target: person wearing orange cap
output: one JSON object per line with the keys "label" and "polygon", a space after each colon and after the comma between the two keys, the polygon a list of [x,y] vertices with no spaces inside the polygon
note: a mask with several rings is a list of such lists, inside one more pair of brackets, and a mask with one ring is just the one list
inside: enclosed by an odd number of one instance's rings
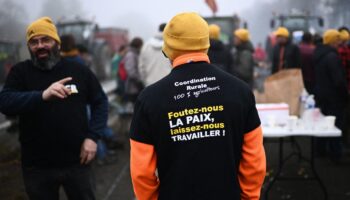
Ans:
{"label": "person wearing orange cap", "polygon": [[196,13],[181,13],[172,18],[167,24],[163,33],[164,40],[163,49],[164,55],[172,62],[173,69],[169,75],[152,85],[144,89],[137,100],[130,130],[130,164],[131,176],[135,195],[138,200],[211,200],[215,199],[246,200],[258,200],[259,198],[266,171],[266,161],[263,144],[262,132],[253,94],[249,87],[240,80],[211,64],[207,54],[210,45],[208,23]]}
{"label": "person wearing orange cap", "polygon": [[[336,29],[328,29],[323,35],[323,43],[317,46],[314,53],[315,73],[315,95],[316,105],[320,108],[322,113],[327,116],[327,115],[336,116],[336,120],[335,124],[339,129],[343,129],[344,123],[345,108],[346,108],[348,100],[348,92],[345,71],[341,63],[337,49],[341,43],[340,34]],[[317,149],[320,154],[323,155],[327,153],[333,160],[338,161],[341,157],[342,151],[341,139],[325,138],[323,139],[319,139],[317,143]]]}
{"label": "person wearing orange cap", "polygon": [[245,82],[251,87],[253,87],[253,76],[255,63],[253,58],[254,48],[251,42],[250,41],[250,35],[248,30],[246,29],[239,29],[235,31],[234,32],[234,45],[236,49],[235,53],[234,54],[233,72],[237,77]]}
{"label": "person wearing orange cap", "polygon": [[[0,111],[6,115],[19,116],[19,138],[21,146],[21,157],[22,171],[25,188],[30,200],[44,200],[59,199],[59,190],[62,186],[69,200],[90,200],[95,199],[94,190],[94,181],[91,170],[90,163],[95,157],[97,146],[96,142],[105,129],[107,120],[108,108],[108,100],[100,84],[94,74],[83,64],[60,57],[61,40],[57,33],[57,30],[52,20],[48,17],[42,17],[29,25],[26,32],[27,44],[32,59],[15,64],[12,68],[0,93]],[[91,107],[90,122],[87,118],[87,104]]]}
{"label": "person wearing orange cap", "polygon": [[300,68],[301,62],[299,47],[293,44],[292,43],[290,39],[290,34],[288,30],[284,27],[279,27],[274,33],[276,36],[277,40],[277,44],[274,46],[272,64],[272,74],[284,69],[296,68]]}
{"label": "person wearing orange cap", "polygon": [[231,73],[230,68],[232,64],[232,56],[229,50],[220,39],[221,29],[218,25],[214,24],[210,24],[212,25],[209,25],[209,29],[210,45],[208,53],[209,58],[212,64],[217,66],[221,69],[229,73]]}

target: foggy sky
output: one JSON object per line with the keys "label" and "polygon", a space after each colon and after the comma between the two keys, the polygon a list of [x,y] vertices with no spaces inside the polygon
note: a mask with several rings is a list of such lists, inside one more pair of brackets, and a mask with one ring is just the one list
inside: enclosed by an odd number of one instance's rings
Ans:
{"label": "foggy sky", "polygon": [[[59,14],[62,16],[67,14],[67,10],[76,10],[77,14],[81,14],[90,19],[94,18],[99,23],[101,27],[112,26],[120,27],[129,29],[131,36],[140,36],[144,38],[151,37],[156,31],[159,24],[170,20],[172,16],[180,12],[189,11],[197,12],[204,16],[211,16],[212,14],[210,10],[206,5],[203,0],[119,0],[75,0],[72,2],[80,2],[80,6],[71,5],[72,1],[66,0],[59,0],[62,2],[66,2],[61,6],[58,5],[57,0],[32,0],[28,1],[20,0],[13,0],[21,3],[28,10],[30,22],[42,15],[49,15],[55,19]],[[229,15],[231,16],[235,13],[239,13],[243,10],[251,6],[256,0],[248,0],[244,1],[234,0],[217,0],[219,9],[218,16]],[[49,12],[42,9],[44,4],[50,1],[52,5],[52,9]]]}
{"label": "foggy sky", "polygon": [[[94,19],[102,27],[109,27],[107,26],[119,27],[128,29],[131,37],[135,36],[139,36],[145,39],[151,37],[157,30],[159,24],[170,20],[172,16],[180,12],[191,11],[197,12],[203,16],[211,16],[212,14],[210,10],[204,2],[204,0],[32,0],[28,1],[22,0],[0,0],[1,1],[14,1],[26,10],[22,15],[28,14],[28,16],[20,16],[28,21],[24,22],[27,24],[41,16],[46,15],[52,17],[56,22],[61,16],[66,16],[70,17],[78,15],[90,19]],[[253,42],[264,42],[268,33],[272,31],[269,26],[269,22],[273,12],[283,14],[289,13],[291,8],[297,8],[311,11],[314,14],[319,14],[320,3],[326,0],[226,0],[216,0],[218,5],[219,10],[216,16],[231,16],[237,13],[243,20],[248,22],[248,28],[251,33]]]}

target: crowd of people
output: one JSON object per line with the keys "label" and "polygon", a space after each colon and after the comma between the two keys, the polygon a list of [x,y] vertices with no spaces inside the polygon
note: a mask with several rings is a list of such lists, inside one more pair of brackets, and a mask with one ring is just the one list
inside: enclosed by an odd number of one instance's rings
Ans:
{"label": "crowd of people", "polygon": [[158,32],[144,44],[142,39],[138,37],[133,38],[128,46],[124,46],[120,47],[120,51],[116,54],[112,62],[113,71],[115,72],[114,76],[116,77],[117,85],[117,93],[120,97],[122,103],[125,103],[126,110],[131,111],[132,113],[133,106],[139,93],[146,87],[160,80],[170,73],[171,69],[171,66],[169,62],[164,56],[161,50],[163,43],[163,39],[162,34],[166,24],[161,24],[158,28]]}
{"label": "crowd of people", "polygon": [[[336,116],[336,126],[346,131],[346,108],[350,108],[348,97],[350,89],[350,58],[349,31],[345,27],[325,31],[322,38],[304,32],[301,44],[294,44],[288,30],[280,26],[274,33],[275,42],[271,51],[263,50],[261,43],[254,49],[248,29],[238,29],[234,31],[232,44],[226,46],[220,41],[221,27],[215,24],[209,24],[196,13],[181,13],[172,18],[167,24],[161,24],[156,34],[145,43],[137,36],[127,45],[121,46],[111,61],[113,75],[117,82],[119,99],[133,114],[130,130],[130,170],[135,194],[138,200],[174,199],[259,199],[266,172],[266,163],[261,126],[252,89],[263,90],[262,83],[265,77],[285,69],[301,68],[306,91],[315,95],[317,104],[323,114]],[[24,184],[29,198],[33,200],[48,199],[58,199],[58,190],[62,185],[69,199],[95,199],[95,188],[90,166],[99,148],[104,146],[100,139],[114,137],[107,125],[108,111],[108,100],[98,80],[87,66],[91,60],[80,51],[71,35],[58,36],[55,25],[49,17],[43,17],[30,24],[26,32],[26,39],[31,59],[16,64],[9,74],[0,95],[0,110],[4,115],[18,115]],[[320,140],[318,144],[321,153],[329,152],[339,158],[342,153],[342,141],[335,139]]]}
{"label": "crowd of people", "polygon": [[265,78],[282,70],[289,69],[301,69],[305,88],[308,93],[315,96],[316,104],[321,110],[322,114],[327,115],[336,116],[336,126],[343,131],[343,139],[319,139],[317,147],[319,155],[331,154],[332,159],[339,160],[342,154],[344,145],[349,146],[348,138],[350,114],[348,97],[350,89],[349,85],[350,81],[350,44],[349,31],[346,27],[342,27],[337,30],[333,29],[326,30],[321,38],[318,34],[313,35],[309,32],[305,32],[300,43],[294,43],[290,33],[286,27],[280,27],[269,37],[272,44],[266,45],[273,48],[264,50],[260,43],[254,50],[250,37],[249,31],[245,29],[239,29],[234,32],[233,48],[225,47],[219,39],[220,31],[220,27],[214,24],[209,26],[211,46],[208,54],[212,64],[237,77],[245,82],[253,89],[262,92]]}

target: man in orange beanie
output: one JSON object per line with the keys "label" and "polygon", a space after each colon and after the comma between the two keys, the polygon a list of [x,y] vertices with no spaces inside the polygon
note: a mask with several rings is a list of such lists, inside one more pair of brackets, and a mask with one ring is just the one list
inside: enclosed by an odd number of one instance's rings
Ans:
{"label": "man in orange beanie", "polygon": [[[348,92],[345,71],[341,63],[337,50],[341,42],[340,37],[340,33],[334,29],[328,29],[323,36],[323,43],[317,46],[314,53],[315,73],[315,97],[317,106],[319,107],[324,115],[329,115],[336,116],[336,120],[335,125],[340,129],[344,128],[344,113],[348,100]],[[317,140],[317,147],[318,153],[322,155],[327,153],[335,162],[340,160],[342,153],[342,147],[341,140],[337,138],[325,138]]]}
{"label": "man in orange beanie", "polygon": [[163,51],[172,63],[173,68],[170,74],[158,82],[145,89],[140,95],[136,103],[130,133],[131,155],[130,166],[134,191],[138,200],[191,200],[203,200],[224,199],[239,200],[243,199],[258,200],[265,175],[266,164],[261,127],[255,104],[254,96],[248,86],[238,79],[210,64],[207,54],[209,46],[209,31],[208,24],[197,13],[181,13],[172,18],[164,30],[164,40]]}
{"label": "man in orange beanie", "polygon": [[214,24],[210,24],[209,27],[210,47],[208,53],[209,58],[212,64],[229,73],[231,72],[230,68],[232,64],[232,56],[229,49],[224,44],[220,39],[221,29],[218,25]]}
{"label": "man in orange beanie", "polygon": [[274,33],[277,39],[277,43],[274,48],[273,50],[272,69],[272,73],[275,73],[279,71],[284,69],[295,68],[300,68],[301,62],[300,52],[298,46],[294,45],[291,40],[289,31],[284,27],[279,27]]}
{"label": "man in orange beanie", "polygon": [[[27,45],[32,59],[17,64],[11,69],[0,95],[0,111],[7,115],[18,115],[19,119],[22,167],[25,187],[30,200],[52,200],[59,199],[59,188],[63,187],[69,200],[94,200],[94,182],[89,164],[95,156],[97,146],[96,141],[105,129],[106,125],[108,109],[108,101],[97,79],[91,71],[82,64],[61,58],[59,54],[61,41],[57,33],[56,27],[50,18],[43,17],[30,24],[27,29]],[[91,107],[90,121],[87,120],[87,104]]]}
{"label": "man in orange beanie", "polygon": [[253,76],[255,63],[253,58],[254,48],[251,42],[250,41],[250,35],[248,30],[246,29],[239,29],[235,31],[234,32],[234,45],[236,49],[234,56],[234,58],[233,71],[236,76],[245,82],[251,87],[253,87]]}

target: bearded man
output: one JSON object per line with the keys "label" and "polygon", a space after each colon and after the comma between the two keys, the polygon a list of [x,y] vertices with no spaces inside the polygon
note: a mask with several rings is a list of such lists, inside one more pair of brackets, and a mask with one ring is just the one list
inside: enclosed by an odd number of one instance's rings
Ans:
{"label": "bearded man", "polygon": [[[22,169],[24,182],[29,199],[34,200],[59,200],[59,188],[62,186],[69,200],[80,200],[95,199],[94,190],[94,182],[90,167],[90,163],[95,156],[97,146],[96,141],[106,126],[108,107],[107,98],[94,74],[85,66],[75,62],[60,58],[60,40],[55,26],[50,18],[44,16],[28,26],[26,35],[27,45],[32,59],[17,64],[11,69],[0,95],[0,111],[7,115],[19,115],[19,121]],[[91,106],[91,119],[87,119],[87,104]]]}

